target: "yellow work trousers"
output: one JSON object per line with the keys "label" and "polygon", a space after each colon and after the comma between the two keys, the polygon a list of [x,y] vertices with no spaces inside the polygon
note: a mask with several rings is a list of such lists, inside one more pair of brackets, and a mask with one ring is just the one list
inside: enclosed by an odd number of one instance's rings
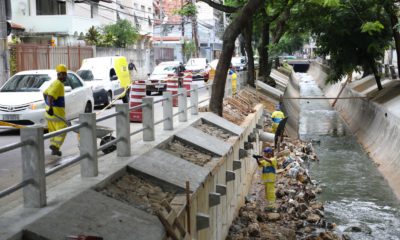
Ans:
{"label": "yellow work trousers", "polygon": [[232,78],[232,94],[235,95],[237,90],[237,82],[236,78]]}
{"label": "yellow work trousers", "polygon": [[275,191],[275,182],[266,182],[264,183],[265,189],[265,199],[267,200],[268,206],[269,207],[275,207],[275,202],[276,198]]}
{"label": "yellow work trousers", "polygon": [[[54,121],[52,121],[48,119],[47,121],[48,123],[48,128],[49,132],[53,132],[67,127],[66,123],[58,120]],[[66,135],[66,133],[64,133],[59,135],[58,135],[50,139],[50,145],[55,145],[59,150],[65,139]]]}
{"label": "yellow work trousers", "polygon": [[275,133],[278,127],[279,123],[272,123],[272,133]]}

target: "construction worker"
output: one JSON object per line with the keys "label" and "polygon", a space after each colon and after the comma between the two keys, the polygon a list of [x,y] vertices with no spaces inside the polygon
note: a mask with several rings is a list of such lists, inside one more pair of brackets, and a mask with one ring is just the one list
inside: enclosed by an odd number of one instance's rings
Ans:
{"label": "construction worker", "polygon": [[[67,77],[67,66],[61,64],[56,67],[57,79],[44,91],[44,95],[46,104],[46,110],[45,117],[48,123],[48,128],[49,132],[56,131],[67,127],[67,124],[61,119],[65,119],[65,102],[64,83]],[[51,154],[53,155],[62,156],[60,149],[65,139],[67,133],[63,133],[50,139],[50,144]]]}
{"label": "construction worker", "polygon": [[233,66],[231,64],[230,71],[229,69],[228,73],[231,77],[232,93],[232,95],[235,95],[236,94],[237,84],[237,75],[235,70]]}
{"label": "construction worker", "polygon": [[259,158],[257,157],[256,159],[259,167],[262,167],[262,182],[264,183],[265,189],[265,198],[267,202],[267,210],[275,210],[275,201],[276,199],[275,190],[276,173],[277,167],[277,160],[274,156],[273,148],[267,147],[263,150],[264,155],[263,156]]}
{"label": "construction worker", "polygon": [[276,104],[275,110],[272,114],[271,116],[272,120],[272,133],[275,133],[277,129],[279,124],[285,117],[284,113],[281,110],[281,106],[279,103],[277,106]]}

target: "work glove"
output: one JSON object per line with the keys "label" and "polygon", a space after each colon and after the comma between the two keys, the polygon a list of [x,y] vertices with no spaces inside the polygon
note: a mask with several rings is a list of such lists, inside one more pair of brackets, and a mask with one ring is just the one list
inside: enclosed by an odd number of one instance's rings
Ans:
{"label": "work glove", "polygon": [[46,111],[48,115],[53,116],[54,115],[53,108],[50,108]]}

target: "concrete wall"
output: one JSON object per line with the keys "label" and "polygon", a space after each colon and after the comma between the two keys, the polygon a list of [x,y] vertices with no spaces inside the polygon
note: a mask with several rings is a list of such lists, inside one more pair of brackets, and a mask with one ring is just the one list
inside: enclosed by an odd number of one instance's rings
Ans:
{"label": "concrete wall", "polygon": [[[400,152],[398,148],[400,144],[400,98],[399,94],[400,86],[400,81],[384,79],[383,83],[384,90],[378,91],[375,83],[375,79],[371,77],[367,77],[363,79],[355,80],[345,88],[341,96],[344,97],[368,97],[368,100],[364,99],[340,100],[336,104],[335,108],[341,115],[371,158],[378,163],[378,168],[382,173],[398,197],[400,197],[400,174],[398,174],[400,167]],[[327,97],[336,97],[344,81],[333,85],[325,85],[326,74],[327,68],[317,63],[313,63],[310,67],[309,73],[315,78],[324,91]]]}

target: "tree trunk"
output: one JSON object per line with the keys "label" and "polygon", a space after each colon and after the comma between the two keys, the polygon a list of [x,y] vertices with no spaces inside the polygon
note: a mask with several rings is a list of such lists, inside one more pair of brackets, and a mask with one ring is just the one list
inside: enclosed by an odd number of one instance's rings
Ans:
{"label": "tree trunk", "polygon": [[381,78],[376,66],[375,60],[372,58],[370,58],[369,64],[371,69],[373,72],[376,82],[378,89],[378,90],[382,90],[383,88],[381,84]]}
{"label": "tree trunk", "polygon": [[244,37],[243,31],[242,30],[242,34],[239,35],[239,41],[240,51],[242,56],[246,56],[245,38]]}
{"label": "tree trunk", "polygon": [[[261,39],[261,43],[259,47],[259,57],[260,55],[259,63],[259,69],[258,78],[262,78],[269,75],[267,75],[268,63],[268,47],[270,39],[269,33],[270,27],[270,22],[266,21],[263,26]],[[265,13],[262,14],[265,18],[267,17]]]}
{"label": "tree trunk", "polygon": [[195,50],[194,57],[199,57],[199,44],[198,40],[197,25],[197,16],[192,16],[192,38],[194,42],[195,46]]}
{"label": "tree trunk", "polygon": [[248,77],[247,82],[250,86],[255,87],[255,76],[254,59],[254,55],[252,45],[253,24],[252,20],[251,20],[243,31],[245,46],[246,51],[247,55]]}
{"label": "tree trunk", "polygon": [[243,7],[239,12],[237,16],[229,25],[226,29],[223,36],[223,41],[222,52],[218,62],[214,83],[212,87],[212,93],[209,106],[210,111],[222,117],[223,107],[223,103],[224,93],[227,75],[228,70],[231,63],[232,56],[234,49],[234,44],[236,39],[242,30],[246,25],[258,8],[262,6],[265,0],[249,0]]}

